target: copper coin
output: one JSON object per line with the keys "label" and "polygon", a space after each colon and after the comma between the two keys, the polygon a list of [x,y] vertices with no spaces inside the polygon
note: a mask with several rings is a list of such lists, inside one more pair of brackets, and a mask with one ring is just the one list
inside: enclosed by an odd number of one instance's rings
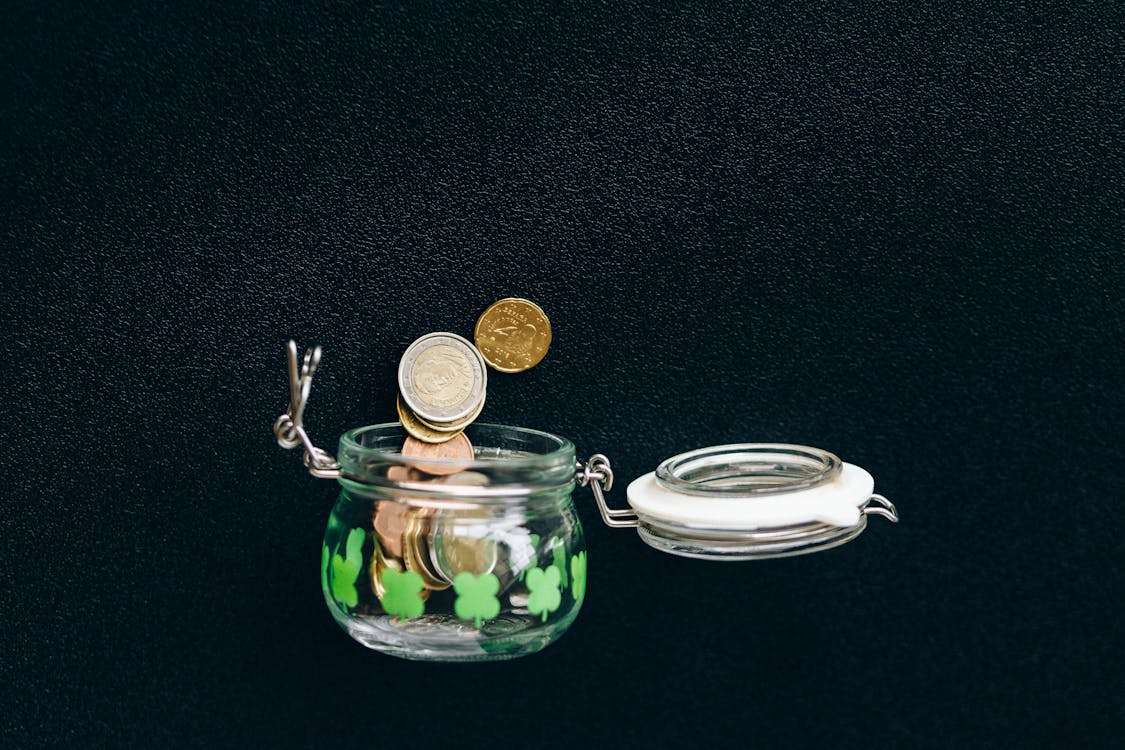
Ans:
{"label": "copper coin", "polygon": [[471,443],[464,433],[459,433],[451,439],[445,442],[436,444],[423,442],[412,437],[406,439],[401,450],[401,454],[412,459],[435,459],[444,463],[433,463],[415,460],[410,463],[419,470],[432,475],[443,476],[457,473],[465,467],[453,462],[471,461],[475,454]]}
{"label": "copper coin", "polygon": [[394,558],[403,558],[403,536],[409,520],[409,509],[401,503],[390,501],[378,503],[373,518],[373,527],[383,550],[390,556]]}

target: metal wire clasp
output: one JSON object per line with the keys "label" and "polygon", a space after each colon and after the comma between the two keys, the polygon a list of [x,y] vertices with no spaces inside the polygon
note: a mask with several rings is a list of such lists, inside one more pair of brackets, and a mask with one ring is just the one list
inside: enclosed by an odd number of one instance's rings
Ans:
{"label": "metal wire clasp", "polygon": [[273,426],[273,431],[280,446],[287,449],[304,446],[304,464],[312,475],[319,478],[336,478],[340,476],[339,465],[335,458],[313,444],[303,425],[303,416],[311,390],[312,380],[320,361],[321,350],[319,346],[306,350],[302,364],[298,364],[296,343],[291,339],[287,345],[287,353],[290,390],[290,401],[285,413],[278,417]]}
{"label": "metal wire clasp", "polygon": [[594,495],[601,517],[606,525],[617,528],[638,526],[639,522],[635,514],[630,510],[615,510],[608,507],[603,491],[610,491],[613,485],[614,475],[608,459],[604,454],[594,454],[583,464],[580,460],[576,466],[576,481],[583,487],[589,485]]}
{"label": "metal wire clasp", "polygon": [[894,523],[899,523],[899,518],[896,508],[892,502],[884,496],[877,494],[873,494],[868,499],[861,509],[864,515],[878,515],[888,519]]}

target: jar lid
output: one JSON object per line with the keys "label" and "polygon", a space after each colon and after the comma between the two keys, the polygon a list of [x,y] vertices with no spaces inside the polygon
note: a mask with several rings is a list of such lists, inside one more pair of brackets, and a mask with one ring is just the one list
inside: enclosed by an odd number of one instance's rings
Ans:
{"label": "jar lid", "polygon": [[629,484],[626,495],[632,512],[603,509],[603,518],[612,526],[635,526],[642,539],[657,549],[686,557],[735,560],[796,555],[837,546],[857,537],[865,528],[867,515],[881,515],[897,523],[897,511],[887,499],[875,494],[872,474],[824,450],[799,445],[749,443],[713,446],[673,456]]}

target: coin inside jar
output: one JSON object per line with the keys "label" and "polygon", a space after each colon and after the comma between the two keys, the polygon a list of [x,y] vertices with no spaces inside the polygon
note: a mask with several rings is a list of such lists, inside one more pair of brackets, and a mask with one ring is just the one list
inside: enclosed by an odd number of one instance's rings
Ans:
{"label": "coin inside jar", "polygon": [[544,358],[551,343],[552,335],[549,321],[542,309],[532,302],[521,298],[504,298],[490,305],[479,317],[474,330],[475,343],[488,365],[499,371],[507,373],[521,372],[535,366]]}
{"label": "coin inside jar", "polygon": [[[475,455],[472,444],[463,433],[459,433],[444,443],[427,443],[408,436],[401,449],[402,456],[410,458],[412,467],[430,475],[441,476],[455,474],[463,468],[454,463],[445,463],[441,461],[471,461]],[[440,462],[431,462],[426,460],[436,459]]]}
{"label": "coin inside jar", "polygon": [[409,509],[401,503],[390,501],[377,502],[372,524],[380,545],[391,557],[398,558],[403,557],[403,535],[406,529],[409,518]]}
{"label": "coin inside jar", "polygon": [[432,423],[449,423],[465,418],[477,409],[485,394],[487,377],[484,359],[475,346],[463,338],[452,333],[440,332],[422,336],[410,345],[400,361],[398,373],[399,389],[406,406],[420,418]]}
{"label": "coin inside jar", "polygon": [[451,583],[440,577],[433,567],[427,541],[427,518],[424,511],[414,510],[409,519],[403,537],[403,562],[407,570],[417,573],[421,579],[425,589],[432,590],[443,590],[449,588]]}
{"label": "coin inside jar", "polygon": [[[383,571],[389,568],[400,573],[405,570],[403,561],[386,555],[380,545],[377,538],[373,542],[373,557],[370,569],[370,575],[372,590],[381,601],[386,593],[386,589],[382,582]],[[423,601],[429,598],[430,590],[423,588],[419,595]]]}

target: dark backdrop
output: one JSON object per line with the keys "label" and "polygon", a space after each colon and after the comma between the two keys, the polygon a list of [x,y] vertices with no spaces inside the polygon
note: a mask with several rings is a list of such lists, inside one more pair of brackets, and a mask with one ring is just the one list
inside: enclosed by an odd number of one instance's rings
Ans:
{"label": "dark backdrop", "polygon": [[[549,10],[532,3],[144,3],[118,7],[38,2],[6,4],[3,47],[4,303],[3,651],[0,720],[17,745],[404,747],[569,746],[1103,746],[1122,733],[1121,584],[1122,113],[1123,37],[1116,3],[877,2],[712,2],[669,10],[648,2],[587,3]],[[313,437],[331,449],[344,428],[393,419],[394,364],[411,339],[436,329],[468,334],[479,311],[507,294],[538,300],[555,325],[549,358],[530,373],[492,378],[484,420],[548,429],[611,457],[623,484],[675,452],[728,441],[790,441],[825,447],[869,469],[903,514],[898,527],[878,520],[855,543],[807,558],[732,564],[687,561],[651,551],[631,532],[602,527],[588,493],[575,495],[588,530],[591,570],[584,612],[560,643],[526,660],[481,666],[414,664],[365,651],[334,625],[318,591],[319,542],[335,491],[275,445],[269,427],[286,402],[283,341],[322,344],[326,353],[307,418]]]}

